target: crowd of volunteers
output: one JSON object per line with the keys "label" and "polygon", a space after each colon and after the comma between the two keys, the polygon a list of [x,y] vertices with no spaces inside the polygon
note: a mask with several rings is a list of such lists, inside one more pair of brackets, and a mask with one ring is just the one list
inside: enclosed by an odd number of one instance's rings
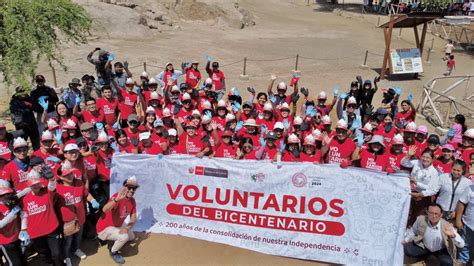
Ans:
{"label": "crowd of volunteers", "polygon": [[[457,261],[468,262],[470,250],[474,245],[474,128],[467,128],[465,116],[459,114],[454,118],[453,125],[443,137],[429,131],[425,125],[417,124],[412,94],[404,96],[401,88],[379,88],[379,78],[363,80],[359,75],[347,88],[335,88],[330,91],[317,91],[299,86],[299,76],[283,82],[272,74],[266,89],[247,88],[249,98],[243,99],[238,88],[227,88],[225,76],[218,63],[208,56],[204,74],[199,71],[199,62],[182,63],[178,71],[172,63],[167,63],[163,71],[154,77],[143,71],[139,77],[132,76],[127,62],[116,61],[113,53],[96,47],[86,58],[94,66],[97,73],[73,79],[60,93],[47,85],[44,76],[37,74],[33,89],[18,87],[10,100],[10,111],[16,131],[7,131],[4,123],[0,123],[0,251],[5,265],[24,265],[28,254],[38,253],[45,262],[56,265],[70,265],[73,255],[85,260],[87,256],[80,248],[83,238],[108,244],[110,256],[118,264],[125,263],[119,249],[135,237],[131,229],[136,221],[136,206],[134,194],[139,186],[135,177],[128,178],[119,192],[109,196],[110,170],[114,153],[150,154],[159,157],[176,154],[185,154],[198,157],[227,158],[238,160],[266,160],[278,164],[282,162],[302,162],[318,164],[338,164],[344,168],[352,166],[379,171],[386,175],[407,171],[412,187],[412,200],[407,232],[404,239],[405,255],[415,257],[435,255],[443,265],[451,265]],[[375,94],[381,94],[381,102],[374,102]]]}

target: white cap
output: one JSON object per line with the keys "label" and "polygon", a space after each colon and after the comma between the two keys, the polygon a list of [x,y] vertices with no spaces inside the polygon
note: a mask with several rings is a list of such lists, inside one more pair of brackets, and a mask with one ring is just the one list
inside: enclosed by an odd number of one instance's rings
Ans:
{"label": "white cap", "polygon": [[417,126],[414,122],[411,122],[407,124],[404,131],[411,132],[416,132]]}
{"label": "white cap", "polygon": [[464,133],[463,136],[470,138],[474,138],[474,128],[469,128],[471,129],[467,129]]}
{"label": "white cap", "polygon": [[49,120],[48,118],[47,124],[49,130],[50,128],[50,130],[56,127],[60,127],[59,126],[55,120],[50,118]]}
{"label": "white cap", "polygon": [[191,100],[191,97],[189,93],[184,93],[182,97],[183,102],[184,101],[187,100]]}
{"label": "white cap", "polygon": [[68,129],[74,129],[76,128],[76,124],[72,119],[68,119],[66,123],[66,124],[65,128]]}
{"label": "white cap", "polygon": [[293,124],[296,125],[301,125],[303,123],[303,119],[299,116],[296,116],[293,121]]}
{"label": "white cap", "polygon": [[332,123],[331,118],[327,115],[326,115],[322,117],[322,121],[324,125],[330,125]]}
{"label": "white cap", "polygon": [[65,152],[75,150],[79,150],[79,147],[74,143],[70,143],[66,145],[64,149]]}
{"label": "white cap", "polygon": [[172,128],[168,130],[168,135],[171,136],[177,136],[177,132],[176,129]]}
{"label": "white cap", "polygon": [[173,85],[171,89],[171,91],[180,91],[179,87],[177,85]]}
{"label": "white cap", "polygon": [[155,114],[156,113],[154,108],[152,106],[148,106],[146,109],[146,113],[148,114],[149,113],[154,113]]}
{"label": "white cap", "polygon": [[341,119],[337,122],[336,127],[336,128],[343,129],[347,129],[348,125],[346,121],[343,119]]}
{"label": "white cap", "polygon": [[202,102],[201,105],[201,106],[203,110],[212,109],[212,106],[210,102],[206,100]]}
{"label": "white cap", "polygon": [[137,179],[135,176],[131,176],[125,180],[125,185],[129,185],[137,187],[138,186]]}
{"label": "white cap", "polygon": [[227,122],[236,120],[235,119],[235,116],[233,114],[229,113],[228,113],[225,118],[226,123]]}
{"label": "white cap", "polygon": [[205,83],[206,85],[211,84],[213,83],[211,78],[207,78],[205,81]]}
{"label": "white cap", "polygon": [[191,114],[193,116],[198,115],[196,116],[201,116],[201,115],[198,109],[194,109]]}
{"label": "white cap", "polygon": [[162,112],[163,117],[169,117],[171,116],[171,112],[169,108],[164,108]]}
{"label": "white cap", "polygon": [[33,178],[41,178],[41,175],[36,171],[32,169],[33,170],[30,170],[27,176],[28,179]]}
{"label": "white cap", "polygon": [[298,137],[294,134],[291,134],[288,138],[288,143],[291,144],[299,143]]}
{"label": "white cap", "polygon": [[264,105],[263,110],[266,111],[272,111],[273,109],[273,107],[271,103],[270,102],[266,102]]}
{"label": "white cap", "polygon": [[287,84],[286,86],[285,81],[284,83],[283,81],[279,83],[277,87],[277,89],[279,89],[286,90],[287,88]]}
{"label": "white cap", "polygon": [[282,129],[283,131],[284,127],[284,126],[282,122],[276,122],[274,125],[273,130],[278,129]]}
{"label": "white cap", "polygon": [[107,134],[103,131],[101,132],[100,132],[97,138],[97,141],[100,142],[108,142],[108,138]]}
{"label": "white cap", "polygon": [[319,129],[315,129],[312,133],[314,139],[317,140],[322,140],[322,134],[320,130]]}
{"label": "white cap", "polygon": [[362,130],[364,131],[371,132],[373,131],[373,128],[371,124],[370,123],[366,123],[363,128]]}
{"label": "white cap", "polygon": [[156,91],[152,91],[154,92],[151,92],[150,96],[150,100],[157,100],[159,99],[159,95]]}
{"label": "white cap", "polygon": [[212,117],[207,115],[203,115],[201,118],[201,123],[204,124],[208,124],[212,121]]}
{"label": "white cap", "polygon": [[321,91],[318,96],[318,100],[321,99],[327,99],[327,95],[325,91]]}
{"label": "white cap", "polygon": [[132,78],[127,78],[126,80],[126,84],[134,84],[134,82]]}
{"label": "white cap", "polygon": [[26,140],[21,137],[18,137],[14,139],[13,146],[14,149],[21,147],[28,147],[28,145],[26,141]]}
{"label": "white cap", "polygon": [[221,99],[221,100],[218,101],[217,106],[218,107],[226,107],[226,105],[225,101]]}
{"label": "white cap", "polygon": [[43,132],[41,136],[41,140],[53,140],[53,136],[51,132],[48,130],[47,130]]}
{"label": "white cap", "polygon": [[158,83],[155,78],[151,77],[153,78],[149,79],[149,83],[148,81],[149,85],[154,84],[158,84]]}
{"label": "white cap", "polygon": [[258,126],[258,125],[255,120],[256,119],[250,118],[248,119],[244,122],[243,126]]}
{"label": "white cap", "polygon": [[145,139],[149,139],[151,135],[149,131],[145,131],[147,132],[143,132],[139,133],[139,140],[141,141]]}
{"label": "white cap", "polygon": [[315,145],[315,139],[312,134],[310,134],[305,137],[303,145]]}
{"label": "white cap", "polygon": [[140,77],[144,77],[148,78],[148,73],[145,71],[141,73]]}
{"label": "white cap", "polygon": [[351,96],[348,98],[347,104],[356,104],[357,102],[355,97]]}
{"label": "white cap", "polygon": [[402,135],[401,134],[397,134],[392,138],[392,143],[390,144],[394,145],[399,144],[404,144],[404,140]]}
{"label": "white cap", "polygon": [[282,105],[281,103],[280,110],[283,109],[288,109],[289,111],[290,108],[288,104],[289,103],[284,102]]}

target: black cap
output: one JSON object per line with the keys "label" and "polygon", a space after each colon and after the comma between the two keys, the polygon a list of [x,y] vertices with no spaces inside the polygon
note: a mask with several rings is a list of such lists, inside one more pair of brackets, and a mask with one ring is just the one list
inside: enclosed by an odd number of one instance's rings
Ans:
{"label": "black cap", "polygon": [[30,159],[29,166],[32,167],[36,165],[44,163],[44,160],[40,157],[33,157]]}
{"label": "black cap", "polygon": [[79,144],[86,143],[86,141],[84,137],[79,137],[75,139],[75,141],[76,145],[80,146],[79,145]]}
{"label": "black cap", "polygon": [[276,134],[272,131],[269,131],[267,134],[266,139],[272,139],[276,140],[277,138]]}
{"label": "black cap", "polygon": [[36,81],[45,81],[45,77],[42,75],[36,75],[35,78]]}
{"label": "black cap", "polygon": [[440,140],[438,135],[434,134],[430,135],[428,139],[428,143],[433,144],[439,145],[440,144]]}
{"label": "black cap", "polygon": [[212,65],[212,67],[217,68],[215,67],[219,67],[219,63],[217,62],[213,62]]}
{"label": "black cap", "polygon": [[351,87],[358,86],[358,84],[359,86],[358,81],[352,81],[351,83]]}

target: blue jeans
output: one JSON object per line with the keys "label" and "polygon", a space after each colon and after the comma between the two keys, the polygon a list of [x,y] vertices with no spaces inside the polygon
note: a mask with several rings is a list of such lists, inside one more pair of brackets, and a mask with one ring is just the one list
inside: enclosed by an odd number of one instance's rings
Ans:
{"label": "blue jeans", "polygon": [[404,254],[409,257],[413,257],[416,258],[425,257],[431,255],[435,256],[438,259],[441,266],[449,266],[453,265],[453,261],[446,248],[436,252],[432,252],[425,248],[422,248],[417,245],[412,241],[404,245]]}
{"label": "blue jeans", "polygon": [[[467,264],[470,258],[473,258],[473,254],[472,250],[474,246],[474,231],[467,226],[465,224],[462,232],[462,236],[464,237],[465,242],[465,246],[461,249],[459,251],[459,260],[465,264]],[[474,266],[474,261],[470,263]]]}
{"label": "blue jeans", "polygon": [[74,234],[69,236],[65,236],[63,242],[63,247],[64,257],[67,258],[71,258],[70,254],[72,250],[74,253],[78,248],[79,250],[82,241],[82,237],[83,231],[84,226],[82,224],[80,231]]}

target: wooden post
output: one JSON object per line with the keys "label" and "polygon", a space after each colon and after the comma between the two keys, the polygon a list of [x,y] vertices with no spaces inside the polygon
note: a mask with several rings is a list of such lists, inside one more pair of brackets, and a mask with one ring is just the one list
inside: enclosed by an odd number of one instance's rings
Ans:
{"label": "wooden post", "polygon": [[143,63],[144,71],[146,72],[147,69],[146,62]]}
{"label": "wooden post", "polygon": [[56,88],[58,88],[58,86],[56,74],[55,69],[52,65],[50,61],[49,63],[50,68],[51,66],[53,76],[54,86]]}
{"label": "wooden post", "polygon": [[299,54],[297,54],[296,57],[295,67],[295,71],[298,71],[298,66],[299,58]]}
{"label": "wooden post", "polygon": [[390,21],[389,26],[388,28],[384,28],[385,48],[383,63],[381,71],[381,79],[385,79],[386,70],[390,54],[390,48],[392,33],[395,21],[395,16],[391,15],[393,16],[390,16]]}
{"label": "wooden post", "polygon": [[246,67],[247,59],[245,56],[244,59],[243,73],[244,77],[246,74]]}
{"label": "wooden post", "polygon": [[426,36],[427,28],[427,23],[426,21],[423,25],[421,38],[420,43],[420,57],[422,56],[424,47],[425,40]]}

